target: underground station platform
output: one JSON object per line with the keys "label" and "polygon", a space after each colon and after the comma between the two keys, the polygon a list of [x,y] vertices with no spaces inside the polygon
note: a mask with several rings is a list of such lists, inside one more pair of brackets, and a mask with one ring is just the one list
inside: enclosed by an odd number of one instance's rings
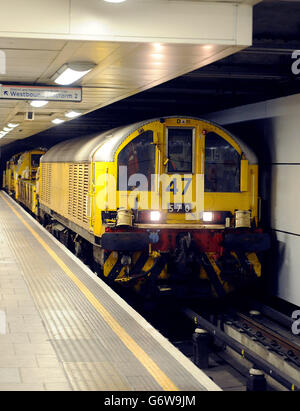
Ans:
{"label": "underground station platform", "polygon": [[2,324],[0,328],[0,390],[55,390],[144,391],[215,391],[221,389],[171,344],[68,250],[62,245],[5,193],[0,191],[0,311]]}

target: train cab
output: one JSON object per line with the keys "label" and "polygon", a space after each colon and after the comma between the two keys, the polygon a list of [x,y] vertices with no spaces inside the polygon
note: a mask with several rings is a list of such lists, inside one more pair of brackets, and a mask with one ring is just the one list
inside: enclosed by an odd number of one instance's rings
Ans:
{"label": "train cab", "polygon": [[261,266],[258,254],[268,247],[268,240],[259,227],[258,204],[258,166],[256,157],[248,147],[230,133],[213,123],[196,118],[175,116],[154,119],[119,128],[95,135],[62,142],[50,149],[41,159],[39,208],[42,218],[60,225],[63,237],[70,236],[79,255],[90,248],[93,259],[101,275],[110,280],[124,283],[147,295],[159,290],[170,290],[183,295],[183,289],[206,295],[222,296],[248,281],[261,276]]}

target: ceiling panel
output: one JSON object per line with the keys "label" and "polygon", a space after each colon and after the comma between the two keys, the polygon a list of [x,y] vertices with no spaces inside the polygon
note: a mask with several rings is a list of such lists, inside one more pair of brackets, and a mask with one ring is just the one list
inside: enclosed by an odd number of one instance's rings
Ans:
{"label": "ceiling panel", "polygon": [[53,51],[51,50],[57,51],[61,50],[64,46],[66,42],[65,40],[55,40],[51,41],[51,44],[48,40],[42,39],[35,39],[17,38],[19,39],[13,38],[0,38],[0,50],[7,49],[11,49],[34,50],[48,50]]}
{"label": "ceiling panel", "polygon": [[23,50],[21,49],[9,50],[5,50],[6,56],[6,70],[7,74],[1,75],[0,79],[4,82],[10,81],[15,82],[17,77],[21,77],[23,82],[35,82],[36,80],[41,74],[57,56],[57,51],[31,50]]}
{"label": "ceiling panel", "polygon": [[[52,76],[65,62],[80,61],[89,61],[96,64],[95,69],[85,76],[81,83],[83,90],[81,103],[59,102],[49,102],[47,106],[36,109],[32,108],[27,101],[0,100],[0,107],[4,108],[0,113],[0,131],[10,120],[19,123],[18,127],[0,139],[0,147],[15,139],[25,138],[54,126],[51,120],[58,117],[67,121],[65,113],[70,110],[78,110],[81,114],[85,114],[142,91],[206,64],[234,51],[231,46],[227,47],[220,45],[196,45],[144,43],[86,41],[75,41],[7,39],[1,43],[6,53],[8,74],[0,75],[0,81],[6,84],[10,82],[36,84],[53,84]],[[25,111],[35,111],[35,121],[25,120]]]}
{"label": "ceiling panel", "polygon": [[[278,1],[269,0],[263,2],[254,8],[254,33],[253,46],[192,72],[105,107],[106,99],[101,93],[104,87],[110,89],[124,87],[123,93],[130,93],[132,89],[142,79],[132,76],[132,69],[127,70],[121,66],[120,59],[114,63],[115,56],[107,57],[105,70],[101,68],[101,74],[97,78],[98,89],[90,88],[93,84],[93,79],[89,80],[83,91],[85,96],[83,105],[87,108],[101,102],[104,108],[93,111],[83,117],[45,131],[15,144],[2,148],[2,156],[7,158],[22,146],[25,150],[41,143],[48,147],[61,140],[115,127],[149,118],[163,115],[186,114],[205,117],[206,113],[292,94],[300,93],[300,76],[291,74],[291,52],[299,48],[300,40],[299,24],[300,2]],[[54,72],[58,64],[57,58],[49,71]],[[175,52],[176,48],[168,47],[168,55]],[[76,51],[76,46],[69,43],[66,47]],[[188,52],[197,56],[198,52],[193,48]],[[261,131],[248,125],[255,134]],[[50,114],[57,109],[56,105],[51,107]],[[25,127],[30,134],[30,125]],[[121,49],[118,55],[122,56]],[[66,56],[65,52],[60,57]]]}
{"label": "ceiling panel", "polygon": [[[251,44],[252,24],[252,5],[258,1],[252,0],[208,1],[196,0],[183,1],[169,0],[133,0],[117,5],[97,0],[29,0],[8,0],[1,10],[0,41],[0,49],[6,53],[6,74],[0,76],[0,83],[54,85],[53,76],[65,63],[87,61],[95,64],[95,68],[80,81],[73,85],[83,86],[83,99],[81,103],[53,102],[42,108],[33,109],[27,101],[9,101],[1,102],[0,119],[0,130],[12,121],[20,123],[18,127],[0,139],[0,146],[5,144],[13,138],[20,139],[54,127],[51,121],[56,117],[67,119],[64,114],[69,110],[79,110],[81,114],[85,115],[125,98],[141,92],[232,54]],[[25,113],[30,110],[35,112],[34,122],[26,120]]]}

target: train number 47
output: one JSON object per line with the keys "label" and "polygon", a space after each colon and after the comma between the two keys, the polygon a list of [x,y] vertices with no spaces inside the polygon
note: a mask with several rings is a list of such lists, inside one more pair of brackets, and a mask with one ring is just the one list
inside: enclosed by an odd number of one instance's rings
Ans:
{"label": "train number 47", "polygon": [[[174,178],[167,187],[166,190],[167,192],[171,192],[175,195],[177,194],[179,190],[177,186],[177,180],[178,179]],[[186,194],[187,191],[192,181],[192,178],[184,177],[181,178],[181,179],[183,183],[187,183],[184,186],[182,193],[182,195]]]}

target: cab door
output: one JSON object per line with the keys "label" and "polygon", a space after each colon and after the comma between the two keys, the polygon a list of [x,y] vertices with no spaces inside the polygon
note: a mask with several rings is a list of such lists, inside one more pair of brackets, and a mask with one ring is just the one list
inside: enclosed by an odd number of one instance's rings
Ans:
{"label": "cab door", "polygon": [[201,164],[201,155],[197,157],[194,153],[199,153],[201,143],[197,124],[191,120],[181,120],[177,119],[175,125],[173,120],[173,124],[166,124],[165,130],[164,181],[161,186],[162,206],[167,209],[167,221],[182,222],[186,220],[199,219],[199,206],[201,202],[198,197],[203,198],[204,191],[203,184],[199,184],[199,180]]}

